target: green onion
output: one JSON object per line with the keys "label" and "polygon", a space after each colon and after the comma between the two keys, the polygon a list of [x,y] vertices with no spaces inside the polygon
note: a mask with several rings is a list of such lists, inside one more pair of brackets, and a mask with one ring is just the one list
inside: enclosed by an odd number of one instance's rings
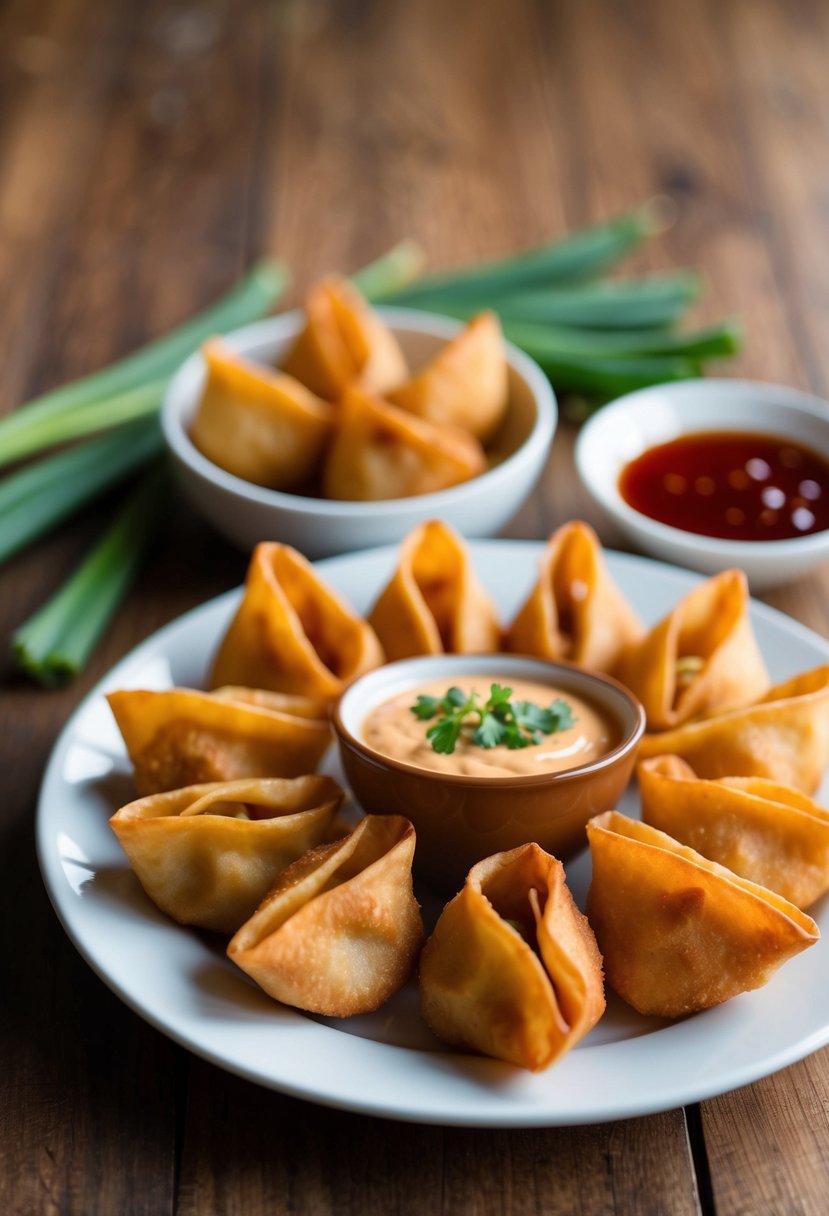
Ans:
{"label": "green onion", "polygon": [[651,356],[679,356],[700,360],[729,357],[740,350],[743,330],[736,319],[695,331],[666,331],[662,329],[627,333],[616,333],[551,327],[514,321],[504,316],[503,326],[506,337],[543,363],[545,357],[574,356],[590,358],[641,358]]}
{"label": "green onion", "polygon": [[162,436],[157,417],[125,424],[106,435],[30,465],[23,470],[0,481],[0,563],[79,509],[105,490],[159,454],[163,446]]}
{"label": "green onion", "polygon": [[389,303],[414,304],[425,298],[438,296],[445,301],[466,301],[472,298],[481,302],[481,307],[499,296],[541,283],[547,286],[584,279],[601,273],[646,237],[664,227],[662,208],[656,203],[652,203],[609,222],[584,229],[548,245],[511,258],[477,265],[438,275],[425,276],[409,287],[383,297]]}
{"label": "green onion", "polygon": [[425,263],[425,252],[414,240],[406,239],[395,246],[379,258],[351,275],[351,280],[354,284],[368,300],[374,300],[401,290],[410,285],[420,274]]}
{"label": "green onion", "polygon": [[0,467],[66,442],[133,421],[157,415],[168,381],[162,380],[142,385],[107,398],[89,402],[71,410],[65,410],[32,418],[26,428],[5,439],[0,454]]}
{"label": "green onion", "polygon": [[166,467],[159,465],[143,478],[105,533],[78,568],[52,598],[14,633],[12,640],[13,651],[17,664],[39,683],[53,687],[66,682],[82,669],[125,594],[142,561],[163,512],[167,476]]}
{"label": "green onion", "polygon": [[[147,392],[149,383],[169,377],[183,359],[214,334],[226,332],[262,316],[274,306],[288,284],[288,272],[277,262],[265,260],[259,263],[228,293],[212,306],[171,333],[151,343],[124,359],[98,372],[51,391],[21,407],[0,421],[0,465],[46,446],[50,441],[36,443],[27,437],[63,414],[82,416],[93,402],[110,401],[112,415],[107,422],[108,411],[103,407],[93,429],[100,429],[126,420],[118,411],[124,404],[122,399],[126,394]],[[67,422],[62,438],[89,433],[90,426],[75,432]]]}
{"label": "green onion", "polygon": [[558,392],[570,392],[610,399],[621,394],[662,382],[682,380],[699,376],[701,369],[698,362],[683,358],[654,357],[637,359],[629,358],[594,358],[548,354],[542,351],[528,350],[540,365]]}
{"label": "green onion", "polygon": [[645,279],[599,281],[578,286],[543,288],[516,294],[505,294],[475,303],[445,303],[439,295],[418,300],[415,307],[447,312],[462,319],[470,318],[479,308],[490,307],[517,320],[585,329],[616,330],[667,327],[677,323],[700,293],[702,282],[698,273],[688,271]]}

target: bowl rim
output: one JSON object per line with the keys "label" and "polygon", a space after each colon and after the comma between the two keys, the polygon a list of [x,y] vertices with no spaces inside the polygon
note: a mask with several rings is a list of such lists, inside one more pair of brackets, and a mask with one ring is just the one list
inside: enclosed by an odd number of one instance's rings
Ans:
{"label": "bowl rim", "polygon": [[[163,437],[170,453],[203,481],[249,503],[281,512],[324,518],[333,514],[359,519],[380,509],[387,515],[406,515],[416,503],[419,511],[438,515],[457,500],[463,500],[473,487],[487,493],[496,493],[498,488],[541,450],[547,450],[553,441],[558,421],[558,405],[554,389],[538,364],[516,346],[504,338],[505,355],[510,368],[527,383],[535,405],[535,418],[525,440],[502,461],[467,481],[428,494],[381,500],[344,500],[310,497],[256,485],[221,468],[202,454],[192,441],[181,417],[194,396],[188,386],[204,362],[200,349],[189,355],[175,371],[165,391],[160,414]],[[300,308],[240,327],[219,337],[240,354],[261,343],[288,339],[298,332],[304,315]],[[378,305],[373,308],[392,328],[450,340],[464,328],[465,322],[430,312],[396,306]]]}
{"label": "bowl rim", "polygon": [[[766,404],[813,418],[826,425],[829,448],[829,400],[801,390],[772,382],[733,378],[706,378],[654,385],[620,396],[599,411],[584,424],[577,438],[574,450],[574,464],[583,486],[595,501],[627,529],[646,534],[654,542],[720,557],[726,564],[743,568],[749,563],[771,562],[783,554],[805,558],[829,548],[829,527],[806,536],[754,541],[712,537],[664,523],[639,511],[625,501],[618,489],[618,475],[626,462],[620,461],[615,477],[602,479],[594,476],[588,458],[588,449],[614,417],[632,409],[645,411],[652,400],[670,398],[682,408],[685,401],[701,394],[716,396],[724,403],[722,425],[687,426],[688,419],[680,416],[678,436],[696,432],[743,429],[735,425],[730,406],[747,391],[758,392]],[[756,431],[769,434],[760,425]]]}
{"label": "bowl rim", "polygon": [[[557,784],[564,785],[596,774],[620,761],[637,746],[645,730],[646,718],[644,707],[631,691],[612,676],[592,671],[565,660],[549,660],[526,654],[498,652],[476,652],[461,654],[451,653],[414,656],[384,664],[364,674],[346,688],[333,708],[331,718],[338,743],[360,753],[363,758],[391,770],[450,785],[502,790]],[[633,725],[624,732],[619,744],[592,761],[566,769],[535,774],[516,774],[505,776],[476,776],[432,770],[385,755],[372,748],[345,724],[342,708],[347,698],[360,692],[370,681],[409,666],[416,667],[423,661],[445,660],[447,667],[455,669],[455,674],[466,674],[458,668],[471,659],[493,669],[512,663],[531,664],[553,681],[558,671],[578,683],[604,685],[632,710]],[[413,686],[423,681],[414,676],[411,682]],[[588,691],[583,694],[587,700],[593,700]]]}

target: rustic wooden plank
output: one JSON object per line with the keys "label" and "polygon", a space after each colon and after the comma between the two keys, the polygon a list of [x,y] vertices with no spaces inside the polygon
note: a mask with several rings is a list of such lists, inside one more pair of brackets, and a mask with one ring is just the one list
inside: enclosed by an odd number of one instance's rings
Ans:
{"label": "rustic wooden plank", "polygon": [[682,1216],[699,1211],[693,1189],[688,1185],[689,1155],[682,1112],[591,1128],[536,1130],[471,1130],[402,1124],[313,1107],[223,1076],[210,1066],[194,1060],[181,1172],[180,1216],[210,1211],[232,1216],[277,1210],[332,1216],[421,1213],[520,1216],[569,1216],[578,1211],[597,1216],[618,1212]]}
{"label": "rustic wooden plank", "polygon": [[269,199],[263,218],[263,245],[290,258],[301,282],[334,268],[347,269],[406,235],[420,241],[435,264],[450,265],[527,246],[565,228],[555,153],[550,143],[540,101],[538,64],[531,58],[532,29],[528,4],[481,6],[465,0],[448,7],[439,0],[422,0],[410,5],[298,3],[272,13],[269,48],[278,65],[273,73],[263,144],[263,197]]}
{"label": "rustic wooden plank", "polygon": [[740,0],[732,6],[711,5],[712,17],[732,65],[732,107],[741,128],[746,155],[751,161],[752,188],[766,200],[768,240],[775,260],[775,276],[783,296],[787,326],[797,334],[800,362],[814,391],[825,394],[829,385],[829,355],[824,337],[829,316],[829,251],[826,240],[827,205],[826,200],[825,148],[829,129],[829,99],[826,88],[825,48],[829,37],[829,14],[825,5],[809,0],[785,6],[770,0],[748,3]]}
{"label": "rustic wooden plank", "polygon": [[559,6],[539,5],[539,18],[554,56],[566,56],[566,71],[548,71],[550,125],[557,146],[570,146],[565,171],[580,184],[570,224],[616,212],[658,193],[672,196],[677,209],[675,226],[624,264],[626,270],[697,266],[704,271],[708,289],[694,315],[701,321],[737,314],[750,320],[745,356],[728,366],[728,374],[750,371],[758,377],[803,385],[799,353],[791,339],[775,276],[775,262],[767,243],[765,199],[756,191],[744,150],[742,127],[728,102],[733,60],[725,55],[715,29],[696,4],[669,7],[653,0],[640,4],[606,4],[599,0],[571,0]]}
{"label": "rustic wooden plank", "polygon": [[704,1104],[704,1131],[718,1216],[755,1216],[759,1213],[786,1213],[795,1216],[822,1216],[829,1208],[829,1171],[827,1167],[827,1138],[829,1134],[829,1108],[826,1097],[829,1087],[829,1050],[825,1049],[809,1059],[753,1085]]}
{"label": "rustic wooden plank", "polygon": [[119,59],[112,51],[117,28],[111,5],[70,0],[66,4],[44,1],[34,5],[14,4],[3,14],[0,38],[0,95],[4,99],[0,112],[0,281],[4,283],[0,353],[4,373],[0,393],[0,413],[20,403],[43,376],[33,364],[43,350],[44,324],[61,264],[68,230],[77,213],[87,171],[97,143]]}
{"label": "rustic wooden plank", "polygon": [[[188,13],[163,4],[130,8],[80,3],[42,12],[35,27],[53,48],[52,73],[16,80],[0,151],[0,208],[7,236],[0,267],[4,284],[0,338],[9,351],[4,401],[10,406],[36,389],[91,370],[202,306],[234,280],[247,259],[249,204],[245,167],[255,160],[258,9],[240,23],[224,5]],[[165,1212],[174,1204],[178,1063],[187,1057],[110,996],[81,960],[58,926],[36,871],[31,839],[32,806],[48,748],[69,710],[94,680],[135,641],[180,611],[239,580],[245,563],[183,507],[176,511],[145,575],[82,679],[66,692],[46,693],[16,686],[4,722],[4,774],[10,785],[1,820],[3,924],[21,926],[4,950],[5,977],[14,1002],[3,1002],[0,1042],[6,1064],[0,1084],[0,1205],[4,1212]],[[116,498],[110,496],[75,524],[15,559],[0,574],[0,611],[4,636],[53,586],[106,519]]]}

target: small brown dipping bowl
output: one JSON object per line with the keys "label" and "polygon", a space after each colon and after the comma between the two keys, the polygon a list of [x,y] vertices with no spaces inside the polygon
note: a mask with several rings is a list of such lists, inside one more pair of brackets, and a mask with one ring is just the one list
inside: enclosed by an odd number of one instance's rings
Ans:
{"label": "small brown dipping bowl", "polygon": [[[444,891],[457,891],[472,864],[494,853],[533,841],[563,861],[586,845],[585,825],[592,816],[615,807],[630,778],[645,723],[643,707],[619,682],[572,666],[515,655],[445,655],[419,657],[392,663],[364,675],[345,691],[334,713],[334,726],[345,774],[357,801],[367,813],[404,815],[413,822],[417,835],[414,869],[428,881]],[[563,771],[511,776],[472,776],[431,771],[378,753],[364,741],[363,726],[370,711],[395,696],[432,680],[464,686],[480,675],[491,676],[506,685],[517,678],[538,681],[585,699],[616,726],[616,743],[595,761]]]}

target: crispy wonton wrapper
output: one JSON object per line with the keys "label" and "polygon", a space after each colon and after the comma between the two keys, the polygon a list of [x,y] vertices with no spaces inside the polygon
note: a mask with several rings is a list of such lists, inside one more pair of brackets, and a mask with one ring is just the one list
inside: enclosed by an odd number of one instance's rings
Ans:
{"label": "crispy wonton wrapper", "polygon": [[370,501],[410,497],[441,490],[468,480],[486,470],[486,459],[482,448],[474,437],[457,428],[434,425],[370,395],[360,389],[352,388],[344,395],[334,436],[323,469],[323,490],[326,497],[339,500]]}
{"label": "crispy wonton wrapper", "polygon": [[161,691],[120,690],[107,697],[132,762],[136,789],[141,796],[201,783],[233,780],[248,777],[295,777],[315,771],[331,739],[326,700],[228,686],[209,693],[180,687]]}
{"label": "crispy wonton wrapper", "polygon": [[257,779],[204,784],[142,798],[121,808],[109,821],[145,891],[158,907],[177,921],[228,934],[235,932],[257,907],[284,868],[322,841],[331,838],[343,790],[326,776],[305,776],[292,779]]}
{"label": "crispy wonton wrapper", "polygon": [[317,397],[295,378],[244,360],[217,338],[202,347],[207,366],[207,378],[190,431],[195,446],[212,462],[236,476],[256,484],[279,490],[290,490],[302,485],[315,471],[333,427],[334,407]]}
{"label": "crispy wonton wrapper", "polygon": [[587,829],[594,869],[586,910],[603,955],[608,984],[641,1014],[674,1018],[702,1010],[765,984],[779,965],[819,940],[819,928],[809,916],[774,892],[738,876],[654,828],[611,811],[590,820]]}
{"label": "crispy wonton wrapper", "polygon": [[615,664],[624,648],[639,640],[644,631],[640,620],[607,571],[600,543],[593,529],[581,521],[572,521],[557,529],[549,539],[541,558],[538,581],[507,632],[506,647],[510,651],[529,654],[553,661],[564,659],[594,670],[609,671]]}
{"label": "crispy wonton wrapper", "polygon": [[747,705],[761,697],[769,687],[768,674],[758,646],[748,612],[748,589],[745,575],[739,570],[728,570],[698,585],[637,644],[625,651],[614,673],[640,700],[645,708],[649,730],[665,730],[714,711],[720,712]]}
{"label": "crispy wonton wrapper", "polygon": [[228,945],[228,956],[276,1000],[302,1009],[334,1017],[346,1017],[375,1010],[401,988],[412,971],[423,937],[422,917],[412,889],[411,867],[416,836],[410,821],[398,816],[368,816],[344,840],[312,850],[284,872],[273,891]]}
{"label": "crispy wonton wrapper", "polygon": [[329,699],[336,698],[351,681],[383,663],[383,650],[371,626],[354,612],[344,600],[318,576],[309,562],[299,552],[283,544],[264,542],[255,547],[248,570],[244,598],[220,646],[210,677],[211,687],[232,684]]}
{"label": "crispy wonton wrapper", "polygon": [[370,307],[353,285],[344,279],[331,277],[321,281],[311,288],[305,302],[306,322],[293,347],[282,362],[282,370],[298,380],[318,396],[336,402],[350,385],[357,383],[370,392],[382,393],[403,383],[408,375],[406,362],[395,336]]}
{"label": "crispy wonton wrapper", "polygon": [[601,957],[590,925],[573,903],[561,863],[534,843],[483,860],[472,867],[460,893],[446,906],[421,956],[420,981],[423,1015],[439,1039],[537,1071],[546,1068],[576,1044],[600,1019],[605,1007]]}
{"label": "crispy wonton wrapper", "polygon": [[806,908],[829,890],[829,812],[796,789],[757,777],[727,777],[714,780],[700,779],[686,762],[677,756],[664,755],[639,763],[638,778],[644,821],[744,878],[771,889],[799,907]]}
{"label": "crispy wonton wrapper", "polygon": [[700,777],[757,776],[810,793],[817,789],[829,758],[829,668],[828,664],[796,676],[774,687],[759,701],[747,707],[686,724],[661,734],[644,736],[640,744],[639,757],[644,759],[663,754],[676,754],[686,760]]}
{"label": "crispy wonton wrapper", "polygon": [[467,546],[459,533],[443,522],[433,520],[418,526],[403,541],[394,575],[377,600],[368,619],[378,636],[390,661],[422,654],[490,652],[499,650],[500,630],[495,605],[475,574]]}
{"label": "crispy wonton wrapper", "polygon": [[504,416],[508,399],[508,369],[499,319],[494,312],[484,312],[473,318],[457,336],[446,344],[429,364],[404,385],[385,394],[390,402],[430,422],[461,427],[483,442],[492,436]]}

